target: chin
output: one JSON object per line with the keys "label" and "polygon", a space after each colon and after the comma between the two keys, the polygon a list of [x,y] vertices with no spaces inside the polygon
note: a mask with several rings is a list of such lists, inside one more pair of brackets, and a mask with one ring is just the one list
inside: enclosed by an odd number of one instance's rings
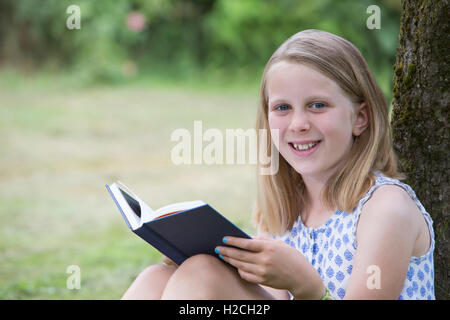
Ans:
{"label": "chin", "polygon": [[311,175],[316,174],[318,169],[315,164],[313,167],[312,165],[308,165],[307,163],[303,163],[301,164],[290,161],[288,161],[288,164],[298,173],[303,176],[304,175]]}
{"label": "chin", "polygon": [[322,176],[325,172],[329,171],[329,167],[322,165],[316,161],[304,161],[300,164],[296,158],[297,161],[292,161],[290,158],[290,161],[287,161],[290,166],[298,173],[302,176],[318,176],[316,177]]}
{"label": "chin", "polygon": [[306,169],[304,168],[297,168],[293,167],[295,171],[301,175],[302,176],[312,176],[317,175],[318,171],[310,168]]}

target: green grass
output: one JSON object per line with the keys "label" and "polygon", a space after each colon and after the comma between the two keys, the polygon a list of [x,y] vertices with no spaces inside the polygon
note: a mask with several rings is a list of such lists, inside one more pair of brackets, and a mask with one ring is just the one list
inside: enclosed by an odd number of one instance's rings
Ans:
{"label": "green grass", "polygon": [[[0,273],[0,299],[118,299],[139,272],[148,265],[161,262],[161,254],[129,231],[103,185],[119,179],[130,187],[154,209],[173,202],[201,199],[209,203],[249,233],[255,233],[249,219],[255,196],[255,167],[251,165],[174,165],[170,158],[170,152],[175,143],[170,140],[170,133],[177,128],[186,128],[192,132],[194,120],[203,120],[203,131],[209,128],[254,128],[258,93],[257,86],[220,88],[210,84],[204,86],[198,81],[184,86],[143,79],[122,85],[85,87],[74,85],[74,80],[56,76],[42,76],[26,78],[12,72],[0,73]],[[66,271],[69,265],[78,265],[81,271],[81,289],[69,290],[66,285],[69,275]]]}

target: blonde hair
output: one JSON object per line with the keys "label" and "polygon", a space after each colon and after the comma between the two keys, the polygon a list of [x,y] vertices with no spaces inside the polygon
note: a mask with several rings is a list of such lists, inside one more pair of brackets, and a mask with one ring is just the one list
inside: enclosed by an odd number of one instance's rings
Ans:
{"label": "blonde hair", "polygon": [[[276,50],[265,66],[260,88],[260,99],[257,117],[256,129],[267,129],[266,146],[260,146],[261,138],[258,142],[258,148],[270,149],[271,140],[268,122],[268,99],[266,87],[268,72],[274,64],[283,61],[308,65],[336,82],[346,95],[355,103],[367,102],[369,125],[355,140],[347,160],[329,179],[321,195],[323,204],[331,210],[336,209],[351,212],[374,182],[374,176],[372,172],[376,170],[389,177],[402,179],[403,175],[398,172],[396,158],[392,147],[388,108],[384,95],[371,73],[367,64],[358,49],[348,41],[336,35],[321,30],[304,30],[290,37]],[[258,229],[274,235],[279,235],[292,228],[300,213],[308,205],[305,187],[301,175],[290,166],[283,157],[280,157],[278,172],[272,175],[257,175],[257,196],[253,217]],[[262,164],[258,164],[258,173],[260,169]]]}

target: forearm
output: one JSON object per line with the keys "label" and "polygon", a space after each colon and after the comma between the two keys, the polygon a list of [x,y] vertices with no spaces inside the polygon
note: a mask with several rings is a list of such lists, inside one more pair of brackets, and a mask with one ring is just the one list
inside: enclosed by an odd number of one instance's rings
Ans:
{"label": "forearm", "polygon": [[298,285],[296,281],[292,286],[289,290],[294,297],[295,300],[321,300],[327,294],[326,288],[317,272],[309,277],[305,277],[298,280],[302,282]]}

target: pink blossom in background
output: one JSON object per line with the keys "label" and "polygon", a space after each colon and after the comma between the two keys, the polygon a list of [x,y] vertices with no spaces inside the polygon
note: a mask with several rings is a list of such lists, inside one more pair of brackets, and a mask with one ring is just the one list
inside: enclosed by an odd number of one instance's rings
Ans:
{"label": "pink blossom in background", "polygon": [[136,32],[140,32],[141,31],[145,28],[146,24],[146,20],[144,16],[144,15],[137,11],[134,11],[129,13],[126,22],[126,24],[129,30]]}

